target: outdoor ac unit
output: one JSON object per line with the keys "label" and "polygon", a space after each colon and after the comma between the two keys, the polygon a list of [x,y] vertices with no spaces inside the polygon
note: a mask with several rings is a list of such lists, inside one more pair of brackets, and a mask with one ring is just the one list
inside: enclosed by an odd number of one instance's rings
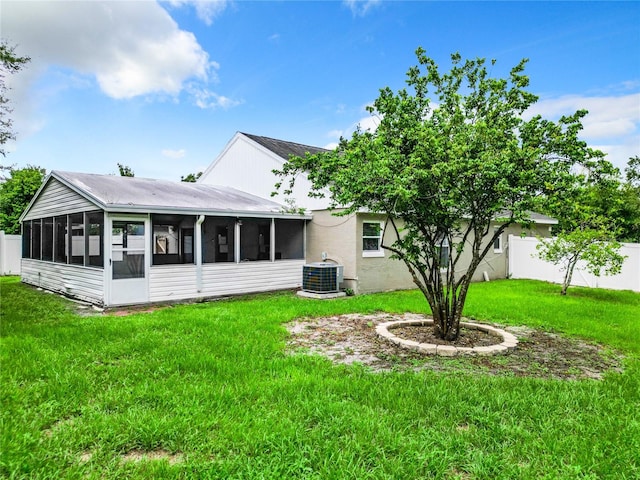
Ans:
{"label": "outdoor ac unit", "polygon": [[308,292],[317,293],[326,293],[339,292],[339,288],[340,284],[343,280],[343,266],[329,263],[311,263],[303,266],[303,290]]}

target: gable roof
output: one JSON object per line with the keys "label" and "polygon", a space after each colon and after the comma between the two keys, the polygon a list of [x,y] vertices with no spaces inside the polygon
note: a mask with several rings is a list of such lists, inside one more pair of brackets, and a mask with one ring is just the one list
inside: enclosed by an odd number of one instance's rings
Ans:
{"label": "gable roof", "polygon": [[326,149],[277,139],[240,132],[239,133],[259,144],[277,155],[286,161],[292,155],[304,157],[306,153],[314,154],[327,151]]}
{"label": "gable roof", "polygon": [[[22,216],[24,216],[53,177],[101,209],[110,212],[133,213],[164,213],[203,214],[281,217],[290,217],[294,215],[283,213],[283,205],[230,187],[209,185],[186,182],[177,182],[144,178],[57,171],[52,171]],[[297,216],[303,218],[311,217]]]}
{"label": "gable roof", "polygon": [[531,211],[529,211],[528,214],[531,221],[537,224],[541,224],[556,225],[558,224],[558,220],[554,218],[550,217],[546,215]]}

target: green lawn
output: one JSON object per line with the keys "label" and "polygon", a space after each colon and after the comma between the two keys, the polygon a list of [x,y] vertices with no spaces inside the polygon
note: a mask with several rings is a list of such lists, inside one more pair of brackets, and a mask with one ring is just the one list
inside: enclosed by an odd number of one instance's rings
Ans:
{"label": "green lawn", "polygon": [[113,315],[82,317],[70,312],[68,301],[20,284],[15,278],[2,278],[1,286],[1,477],[38,479],[209,478],[285,479],[294,478],[340,479],[497,478],[640,478],[640,294],[571,288],[567,297],[559,296],[559,286],[530,281],[500,281],[472,285],[465,315],[506,324],[540,326],[598,341],[619,349],[627,355],[624,373],[608,373],[603,380],[573,381],[406,372],[372,373],[360,366],[335,366],[321,357],[285,354],[286,329],[281,324],[297,317],[354,312],[399,312],[424,310],[426,303],[415,291],[360,296],[324,302],[300,299],[289,293],[256,296],[206,304],[184,305],[123,317]]}

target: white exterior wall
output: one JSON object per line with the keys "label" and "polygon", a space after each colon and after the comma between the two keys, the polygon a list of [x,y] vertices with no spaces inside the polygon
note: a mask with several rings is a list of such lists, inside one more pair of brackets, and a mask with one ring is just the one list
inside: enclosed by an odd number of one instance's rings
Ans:
{"label": "white exterior wall", "polygon": [[[531,279],[547,281],[562,284],[564,280],[564,272],[557,266],[536,257],[536,246],[539,242],[538,238],[529,237],[521,238],[514,236],[509,236],[510,247],[509,252],[509,273],[511,278],[518,279]],[[620,253],[627,256],[620,274],[612,276],[602,276],[598,277],[589,273],[585,268],[583,262],[578,263],[573,273],[571,285],[578,286],[604,288],[620,290],[632,290],[640,292],[640,244],[633,244],[627,243],[622,246]]]}
{"label": "white exterior wall", "polygon": [[37,200],[23,220],[35,219],[95,210],[98,207],[54,178],[51,178],[49,182],[37,198]]}
{"label": "white exterior wall", "polygon": [[21,272],[22,281],[26,283],[100,305],[104,304],[104,269],[95,268],[28,259],[22,259]]}
{"label": "white exterior wall", "polygon": [[21,235],[8,235],[3,232],[5,231],[0,231],[0,275],[19,275],[21,268],[21,252],[22,246]]}
{"label": "white exterior wall", "polygon": [[[273,174],[273,170],[282,168],[284,161],[272,152],[238,133],[230,142],[219,156],[203,174],[198,183],[229,186],[265,198],[284,204],[286,198],[281,194],[271,198],[271,194],[275,189],[275,185],[280,179]],[[328,204],[327,199],[315,199],[307,197],[311,186],[305,175],[301,174],[296,181],[296,187],[291,197],[295,199],[296,206],[310,210],[326,208]]]}
{"label": "white exterior wall", "polygon": [[197,265],[176,265],[152,266],[150,270],[150,302],[156,302],[184,300],[202,298],[299,288],[302,284],[302,271],[305,260],[284,260],[275,262],[263,261],[254,262],[202,264],[202,287],[199,293],[197,286]]}

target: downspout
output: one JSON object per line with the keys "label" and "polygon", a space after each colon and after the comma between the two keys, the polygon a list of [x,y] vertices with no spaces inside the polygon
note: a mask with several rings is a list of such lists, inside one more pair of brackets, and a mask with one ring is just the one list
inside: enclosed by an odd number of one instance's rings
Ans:
{"label": "downspout", "polygon": [[199,294],[202,290],[202,224],[205,219],[205,215],[200,215],[196,222],[195,241],[195,245],[196,277],[196,283],[197,291]]}

